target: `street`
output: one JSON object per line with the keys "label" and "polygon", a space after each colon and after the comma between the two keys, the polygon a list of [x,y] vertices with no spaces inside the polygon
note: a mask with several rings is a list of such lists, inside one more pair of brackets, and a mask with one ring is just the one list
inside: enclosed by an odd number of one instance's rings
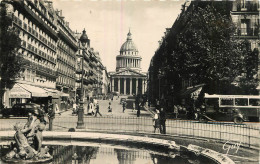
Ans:
{"label": "street", "polygon": [[[183,120],[167,119],[166,124],[166,128],[167,134],[197,137],[202,137],[215,138],[226,141],[229,141],[230,139],[234,139],[243,143],[246,144],[258,145],[259,123],[247,123],[238,125],[231,123],[220,123],[216,122],[202,123],[197,122],[199,121],[187,120]],[[97,117],[90,115],[84,114],[84,120],[85,130],[99,130],[103,131],[116,132],[153,133],[153,124],[152,115],[149,111],[141,110],[140,118],[136,116],[136,112],[133,112],[132,109],[126,109],[124,113],[123,113],[121,104],[119,104],[121,96],[119,99],[115,98],[114,97],[114,101],[111,101],[112,113],[109,113],[107,107],[108,109],[109,100],[99,100],[100,108],[100,112],[102,116],[97,115]],[[72,110],[67,110],[69,111],[62,112],[61,115],[57,114],[53,122],[53,131],[67,131],[71,128],[76,128],[78,119],[78,116],[72,114]],[[0,119],[0,126],[1,130],[12,130],[16,122],[26,123],[26,118],[11,118],[9,119]],[[48,130],[48,124],[45,129]],[[48,121],[48,118],[45,119]]]}

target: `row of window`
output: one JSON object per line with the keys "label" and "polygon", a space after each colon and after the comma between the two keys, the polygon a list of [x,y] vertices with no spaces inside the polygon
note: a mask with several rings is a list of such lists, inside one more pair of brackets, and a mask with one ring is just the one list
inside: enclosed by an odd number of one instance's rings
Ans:
{"label": "row of window", "polygon": [[43,66],[51,70],[55,70],[55,63],[54,65],[51,61],[50,63],[49,61],[42,58],[38,57],[31,53],[27,51],[21,50],[19,50],[19,53],[21,53],[23,57],[29,61],[29,62],[38,64]]}
{"label": "row of window", "polygon": [[54,57],[55,56],[55,52],[52,51],[54,50],[49,49],[49,47],[54,48],[54,45],[49,42],[49,46],[46,46],[40,42],[36,38],[31,36],[32,35],[28,35],[28,33],[20,30],[18,29],[17,31],[19,35],[19,36],[22,40],[26,40],[29,44],[30,43],[36,47],[36,46],[43,51],[45,51],[45,53],[49,54]]}
{"label": "row of window", "polygon": [[[54,24],[54,18],[52,14],[49,13],[51,12],[47,12],[47,9],[39,2],[35,2],[34,5],[41,13],[37,13],[39,12],[37,11],[33,8],[32,7],[32,6],[27,3],[27,1],[24,1],[25,5],[27,5],[30,10],[36,15],[48,26],[53,30],[55,30],[52,26],[48,21],[49,21],[53,23],[51,24]],[[46,17],[48,20],[47,22]],[[33,1],[28,1],[30,2],[31,2]],[[41,16],[44,15],[44,17]]]}
{"label": "row of window", "polygon": [[41,81],[48,84],[53,84],[55,83],[55,79],[53,78],[45,77],[38,75],[37,75],[35,70],[32,70],[28,68],[29,69],[25,69],[25,71],[23,73],[24,76],[23,77],[22,76],[23,80],[33,82],[39,82]]}
{"label": "row of window", "polygon": [[57,52],[57,57],[58,61],[57,64],[58,64],[62,63],[68,67],[72,67],[70,68],[75,69],[75,65],[76,59],[73,57],[69,55],[63,51],[62,52],[59,48]]}
{"label": "row of window", "polygon": [[120,55],[138,55],[138,52],[129,51],[127,52],[120,52]]}
{"label": "row of window", "polygon": [[237,11],[258,11],[260,7],[260,3],[259,0],[251,1],[245,0],[241,0],[241,2],[237,4]]}
{"label": "row of window", "polygon": [[23,48],[29,50],[30,52],[35,54],[41,57],[41,58],[45,58],[44,59],[49,61],[53,63],[56,63],[56,59],[53,59],[55,58],[42,51],[38,49],[32,45],[28,43],[26,43],[23,39],[21,44]]}
{"label": "row of window", "polygon": [[46,41],[51,43],[55,45],[55,40],[51,38],[47,33],[42,30],[23,15],[16,10],[14,13],[13,18],[14,21],[18,23],[18,25],[19,25],[24,28],[31,33],[35,33],[33,34],[38,37],[37,35],[41,35],[44,38],[46,38]]}
{"label": "row of window", "polygon": [[57,46],[65,52],[71,55],[71,54],[75,54],[75,51],[63,41],[61,40],[59,40],[57,44]]}
{"label": "row of window", "polygon": [[65,76],[59,76],[57,81],[59,84],[68,85],[72,87],[76,86],[75,85],[75,80],[73,78],[69,78]]}
{"label": "row of window", "polygon": [[70,77],[74,77],[75,73],[75,70],[70,67],[68,67],[65,65],[61,63],[59,63],[58,66],[58,71],[65,75]]}
{"label": "row of window", "polygon": [[[74,43],[76,46],[77,44],[77,42],[75,37],[74,36],[74,32],[66,25],[63,24],[61,25],[59,30],[61,30],[65,35],[66,33],[66,37],[67,35],[73,44]],[[64,22],[64,20],[61,21]]]}

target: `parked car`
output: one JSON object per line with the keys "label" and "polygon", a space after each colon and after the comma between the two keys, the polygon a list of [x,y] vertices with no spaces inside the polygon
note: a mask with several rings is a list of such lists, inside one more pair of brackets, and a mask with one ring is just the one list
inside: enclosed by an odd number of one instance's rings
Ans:
{"label": "parked car", "polygon": [[11,108],[6,108],[2,110],[2,116],[7,118],[11,116],[23,116],[27,117],[28,115],[28,113],[32,113],[36,110],[39,110],[40,109],[40,105],[33,103],[19,103],[21,104],[16,104]]}
{"label": "parked car", "polygon": [[127,106],[125,106],[129,109],[133,109],[133,105],[135,102],[135,96],[128,96],[126,100]]}

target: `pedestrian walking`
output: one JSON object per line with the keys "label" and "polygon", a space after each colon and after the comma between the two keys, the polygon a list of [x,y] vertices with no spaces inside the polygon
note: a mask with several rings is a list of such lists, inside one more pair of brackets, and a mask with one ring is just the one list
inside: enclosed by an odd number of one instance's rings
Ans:
{"label": "pedestrian walking", "polygon": [[140,117],[141,110],[140,112],[141,108],[141,103],[137,103],[137,117]]}
{"label": "pedestrian walking", "polygon": [[73,101],[73,110],[76,110],[76,105],[77,107],[76,101]]}
{"label": "pedestrian walking", "polygon": [[61,115],[58,104],[57,103],[56,101],[54,105],[55,110],[55,114],[57,114]]}
{"label": "pedestrian walking", "polygon": [[99,110],[99,103],[97,103],[96,106],[96,110],[95,117],[96,117],[98,113],[101,117],[102,115]]}
{"label": "pedestrian walking", "polygon": [[160,113],[158,109],[156,109],[156,112],[153,119],[154,132],[155,134],[156,130],[157,128],[159,133],[160,131]]}
{"label": "pedestrian walking", "polygon": [[157,98],[156,101],[156,105],[159,110],[160,102]]}
{"label": "pedestrian walking", "polygon": [[46,105],[42,104],[41,103],[39,111],[37,112],[39,112],[38,117],[38,119],[41,121],[39,122],[43,122],[46,126],[47,121],[44,119],[45,113],[46,115],[45,110],[45,106]]}
{"label": "pedestrian walking", "polygon": [[124,113],[126,106],[126,102],[124,100],[122,104],[123,108],[123,113]]}
{"label": "pedestrian walking", "polygon": [[112,108],[109,104],[108,109],[109,114],[111,112],[112,114]]}
{"label": "pedestrian walking", "polygon": [[48,112],[49,126],[49,131],[52,131],[53,129],[53,121],[55,117],[55,111],[52,103],[50,101],[48,104]]}
{"label": "pedestrian walking", "polygon": [[96,108],[95,108],[93,103],[91,101],[90,103],[90,113],[94,116],[96,112]]}
{"label": "pedestrian walking", "polygon": [[161,108],[160,115],[160,123],[161,127],[160,130],[161,134],[166,134],[166,127],[165,122],[166,124],[166,114],[163,108]]}
{"label": "pedestrian walking", "polygon": [[131,112],[135,112],[136,111],[135,106],[135,101],[133,104],[133,111]]}
{"label": "pedestrian walking", "polygon": [[175,104],[174,106],[174,112],[175,118],[178,118],[178,108]]}

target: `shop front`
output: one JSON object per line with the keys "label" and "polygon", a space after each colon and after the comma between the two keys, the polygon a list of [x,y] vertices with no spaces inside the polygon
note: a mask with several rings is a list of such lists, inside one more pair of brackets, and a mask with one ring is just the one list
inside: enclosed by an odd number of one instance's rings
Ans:
{"label": "shop front", "polygon": [[49,95],[47,91],[39,87],[27,84],[19,84],[20,86],[26,90],[31,93],[31,99],[28,100],[27,103],[35,103],[40,105],[44,104],[46,107],[48,103],[48,101],[51,97]]}
{"label": "shop front", "polygon": [[48,101],[48,96],[49,98],[47,91],[46,91],[39,87],[34,86],[27,84],[15,83],[13,87],[9,90],[6,91],[2,100],[3,100],[5,106],[9,108],[10,106],[11,108],[14,104],[23,103],[29,103],[46,104],[44,103]]}
{"label": "shop front", "polygon": [[[196,86],[190,87],[186,89],[186,90],[181,93],[181,107],[178,112],[180,117],[182,117],[187,119],[191,119],[193,118],[196,106],[198,97],[204,85],[198,85]],[[181,116],[182,115],[184,116]]]}
{"label": "shop front", "polygon": [[15,84],[12,89],[7,92],[5,97],[8,97],[8,99],[5,99],[4,102],[7,108],[11,107],[15,104],[20,103],[26,103],[30,98],[31,100],[31,93],[23,88],[18,84]]}

